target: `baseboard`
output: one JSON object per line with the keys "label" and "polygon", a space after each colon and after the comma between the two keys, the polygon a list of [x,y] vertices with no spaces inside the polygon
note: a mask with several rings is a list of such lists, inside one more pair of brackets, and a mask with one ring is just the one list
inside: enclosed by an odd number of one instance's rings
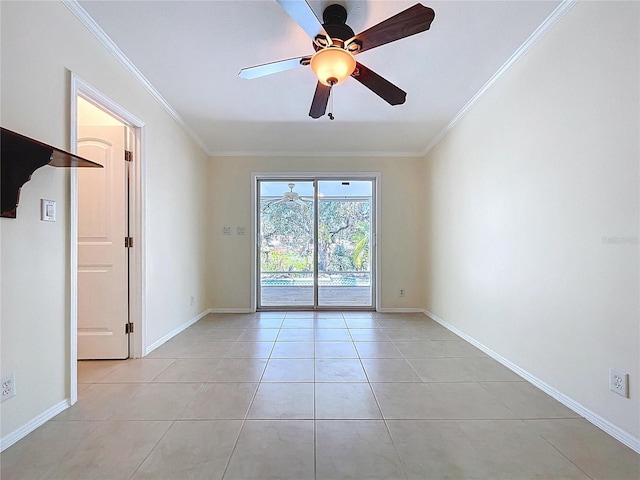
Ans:
{"label": "baseboard", "polygon": [[254,310],[250,308],[211,308],[213,309],[209,309],[210,313],[217,313],[221,314],[228,313],[235,313],[240,314],[251,313],[255,313],[255,310]]}
{"label": "baseboard", "polygon": [[635,437],[574,400],[553,387],[492,350],[439,317],[427,310],[421,310],[424,314],[450,331],[476,347],[524,379],[552,397],[602,430],[630,448],[640,454],[640,438]]}
{"label": "baseboard", "polygon": [[178,327],[161,338],[152,344],[145,348],[144,356],[149,354],[156,349],[192,325],[211,312],[211,309],[207,309]]}
{"label": "baseboard", "polygon": [[382,307],[377,310],[377,312],[382,313],[424,313],[424,310],[419,308],[382,308]]}
{"label": "baseboard", "polygon": [[70,401],[65,399],[43,412],[15,431],[0,439],[0,452],[14,444],[57,415],[71,406]]}
{"label": "baseboard", "polygon": [[[255,310],[250,308],[212,308],[208,310],[210,313],[227,314],[238,314],[255,313]],[[378,308],[376,311],[380,313],[424,313],[424,310],[420,308]]]}

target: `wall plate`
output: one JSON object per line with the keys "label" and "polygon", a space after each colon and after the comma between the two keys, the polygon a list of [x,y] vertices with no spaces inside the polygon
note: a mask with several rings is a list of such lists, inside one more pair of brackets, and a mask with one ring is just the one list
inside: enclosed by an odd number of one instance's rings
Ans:
{"label": "wall plate", "polygon": [[13,372],[1,378],[0,383],[1,381],[1,398],[0,402],[3,402],[15,396],[16,393],[15,388],[15,375]]}
{"label": "wall plate", "polygon": [[629,396],[629,377],[628,373],[622,371],[614,368],[610,368],[609,382],[611,391],[626,398],[630,397]]}
{"label": "wall plate", "polygon": [[52,200],[41,199],[41,221],[56,222],[56,202]]}

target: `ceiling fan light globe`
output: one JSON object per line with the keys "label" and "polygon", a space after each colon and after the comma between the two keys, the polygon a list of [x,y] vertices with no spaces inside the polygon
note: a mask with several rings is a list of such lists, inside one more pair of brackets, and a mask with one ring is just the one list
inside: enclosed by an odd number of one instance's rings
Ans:
{"label": "ceiling fan light globe", "polygon": [[315,53],[311,59],[310,66],[316,76],[321,83],[327,86],[332,86],[341,84],[352,74],[356,66],[356,61],[352,54],[342,48],[336,47],[329,47],[320,50]]}

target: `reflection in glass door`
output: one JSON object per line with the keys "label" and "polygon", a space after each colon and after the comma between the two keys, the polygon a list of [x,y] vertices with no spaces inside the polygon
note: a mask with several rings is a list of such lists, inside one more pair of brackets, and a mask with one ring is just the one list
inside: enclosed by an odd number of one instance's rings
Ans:
{"label": "reflection in glass door", "polygon": [[259,181],[259,214],[258,223],[259,235],[258,239],[259,259],[259,307],[313,307],[315,303],[314,278],[314,228],[315,224],[314,191],[314,181]]}
{"label": "reflection in glass door", "polygon": [[375,291],[374,258],[374,185],[374,180],[288,179],[282,180],[258,180],[257,252],[258,282],[258,309],[279,308],[322,309],[339,308],[373,308]]}
{"label": "reflection in glass door", "polygon": [[318,307],[339,306],[372,307],[371,246],[372,181],[344,181],[326,180],[317,182],[318,188]]}

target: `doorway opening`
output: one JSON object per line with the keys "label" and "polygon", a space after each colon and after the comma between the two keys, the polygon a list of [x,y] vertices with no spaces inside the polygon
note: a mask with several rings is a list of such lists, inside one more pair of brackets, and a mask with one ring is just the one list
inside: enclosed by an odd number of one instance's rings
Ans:
{"label": "doorway opening", "polygon": [[93,158],[104,166],[99,175],[86,175],[76,170],[71,170],[70,189],[70,351],[69,357],[70,375],[70,404],[77,402],[77,363],[79,359],[120,359],[142,357],[144,350],[145,325],[143,311],[144,232],[143,225],[143,165],[144,123],[77,76],[71,74],[71,146],[73,151],[88,158]]}
{"label": "doorway opening", "polygon": [[338,178],[302,178],[292,176],[288,178],[257,178],[256,191],[256,272],[257,309],[346,309],[369,310],[375,307],[375,216],[375,178],[363,178],[346,176]]}

